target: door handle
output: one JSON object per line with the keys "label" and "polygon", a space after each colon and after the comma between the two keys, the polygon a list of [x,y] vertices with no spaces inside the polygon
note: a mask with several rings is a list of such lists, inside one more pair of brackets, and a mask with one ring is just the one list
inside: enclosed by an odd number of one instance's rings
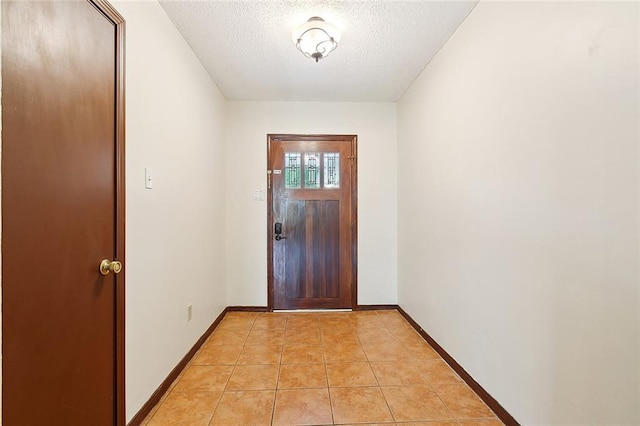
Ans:
{"label": "door handle", "polygon": [[283,239],[286,239],[286,237],[282,236],[282,223],[278,222],[276,222],[274,227],[275,239],[277,241],[279,241]]}
{"label": "door handle", "polygon": [[116,260],[110,261],[107,259],[103,259],[99,266],[99,270],[102,275],[107,275],[111,272],[117,274],[121,272],[122,268],[122,263]]}

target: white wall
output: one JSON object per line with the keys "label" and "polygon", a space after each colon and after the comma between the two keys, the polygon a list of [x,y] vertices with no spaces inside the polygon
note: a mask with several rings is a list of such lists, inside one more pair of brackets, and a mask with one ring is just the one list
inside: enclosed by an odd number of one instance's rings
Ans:
{"label": "white wall", "polygon": [[480,2],[398,104],[399,207],[399,303],[522,424],[639,424],[639,387],[639,250],[639,163],[638,3]]}
{"label": "white wall", "polygon": [[393,304],[397,302],[396,267],[397,233],[396,105],[391,103],[249,102],[229,102],[227,120],[227,277],[228,281],[227,298],[228,305],[244,305],[267,306],[267,201],[252,201],[252,190],[261,189],[266,192],[266,171],[267,133],[296,134],[358,134],[358,304]]}
{"label": "white wall", "polygon": [[[126,20],[126,145],[127,198],[126,257],[126,387],[127,421],[135,414],[226,305],[224,229],[218,225],[224,222],[225,213],[224,204],[224,120],[225,100],[186,43],[157,2],[139,2],[115,1],[114,5]],[[153,168],[153,190],[144,189],[144,167]],[[187,323],[186,306],[193,304],[193,319]]]}

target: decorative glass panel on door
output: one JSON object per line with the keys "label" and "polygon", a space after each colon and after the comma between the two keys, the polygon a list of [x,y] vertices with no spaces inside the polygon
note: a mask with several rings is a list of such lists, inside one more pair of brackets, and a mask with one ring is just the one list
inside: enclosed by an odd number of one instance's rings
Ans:
{"label": "decorative glass panel on door", "polygon": [[321,174],[320,159],[320,153],[305,153],[304,158],[304,188],[311,189],[320,188],[321,184],[321,179],[320,172]]}
{"label": "decorative glass panel on door", "polygon": [[285,153],[285,188],[301,188],[301,153]]}
{"label": "decorative glass panel on door", "polygon": [[324,188],[340,188],[340,178],[339,169],[340,153],[324,153]]}

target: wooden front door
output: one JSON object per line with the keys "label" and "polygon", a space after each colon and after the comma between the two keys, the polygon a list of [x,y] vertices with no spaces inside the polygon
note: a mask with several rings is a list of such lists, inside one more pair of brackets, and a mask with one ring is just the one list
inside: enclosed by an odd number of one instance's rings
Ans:
{"label": "wooden front door", "polygon": [[103,275],[98,271],[101,260],[124,259],[124,141],[121,32],[124,20],[103,1],[74,0],[44,2],[2,1],[2,405],[2,423],[8,425],[124,425],[124,274]]}
{"label": "wooden front door", "polygon": [[352,308],[356,303],[356,140],[356,136],[329,136],[268,135],[269,203],[268,217],[269,227],[269,309],[307,309]]}

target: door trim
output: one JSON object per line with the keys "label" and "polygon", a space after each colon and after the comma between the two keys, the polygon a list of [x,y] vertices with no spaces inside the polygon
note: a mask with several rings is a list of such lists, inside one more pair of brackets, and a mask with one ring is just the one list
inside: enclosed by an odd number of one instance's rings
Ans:
{"label": "door trim", "polygon": [[[125,20],[107,0],[86,0],[101,16],[113,25],[114,67],[113,71],[114,87],[113,95],[114,103],[113,126],[114,132],[113,151],[114,157],[114,204],[113,208],[115,223],[113,232],[115,240],[114,251],[115,258],[124,262],[125,258],[125,73]],[[113,401],[112,408],[115,425],[126,426],[125,388],[125,274],[114,274],[113,311],[113,386],[112,393]]]}
{"label": "door trim", "polygon": [[274,285],[273,262],[273,200],[271,182],[270,166],[272,162],[272,141],[342,141],[351,144],[351,165],[352,169],[351,184],[351,245],[352,257],[351,274],[352,278],[351,289],[351,306],[354,310],[357,306],[357,231],[358,230],[357,221],[357,135],[326,135],[308,134],[304,135],[298,134],[268,134],[267,137],[267,281],[267,310],[271,313],[274,309]]}
{"label": "door trim", "polygon": [[95,8],[114,24],[115,34],[115,123],[115,166],[116,190],[115,209],[116,225],[115,229],[116,247],[116,258],[125,264],[123,274],[114,274],[116,287],[115,292],[115,383],[115,396],[114,405],[116,424],[120,426],[125,426],[126,422],[125,375],[125,361],[126,357],[125,346],[125,278],[126,272],[125,249],[125,120],[125,20],[113,6],[106,0],[88,0]]}

